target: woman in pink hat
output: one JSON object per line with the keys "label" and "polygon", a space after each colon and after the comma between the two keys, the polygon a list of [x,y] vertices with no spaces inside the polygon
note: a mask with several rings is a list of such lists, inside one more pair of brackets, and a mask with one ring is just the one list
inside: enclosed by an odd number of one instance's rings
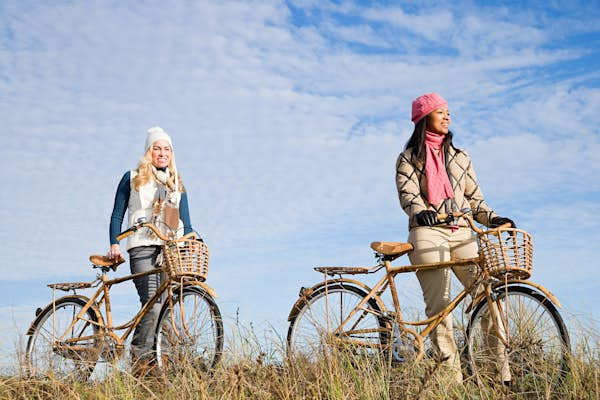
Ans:
{"label": "woman in pink hat", "polygon": [[[137,168],[126,172],[121,179],[117,189],[109,228],[110,248],[107,257],[116,260],[121,257],[121,248],[116,236],[120,233],[126,210],[128,227],[133,225],[141,217],[152,223],[160,229],[164,235],[169,236],[174,233],[179,236],[193,231],[190,220],[187,196],[176,167],[172,141],[169,135],[160,127],[148,128],[144,154]],[[153,346],[154,342],[154,330],[161,304],[160,300],[144,316],[136,328],[132,338],[131,350],[134,375],[144,375],[154,362]],[[148,229],[140,229],[129,237],[126,248],[129,254],[131,274],[140,273],[156,268],[163,241]],[[142,306],[154,295],[161,283],[161,276],[157,274],[133,279]]]}
{"label": "woman in pink hat", "polygon": [[[438,224],[437,213],[448,213],[470,209],[475,220],[489,227],[497,226],[509,222],[515,227],[510,219],[498,216],[487,204],[480,189],[469,155],[465,151],[455,148],[452,142],[453,135],[449,128],[451,121],[447,103],[439,94],[431,93],[416,98],[412,104],[412,120],[416,126],[396,164],[396,183],[401,205],[409,218],[409,241],[415,249],[408,255],[412,264],[432,263],[454,259],[477,257],[478,249],[476,239],[463,217],[450,223]],[[446,307],[450,300],[450,268],[415,272],[422,290],[428,317],[436,314]],[[457,382],[462,382],[459,354],[454,339],[452,315],[448,315],[431,334],[432,343],[439,359],[450,368]],[[467,288],[472,285],[477,265],[454,267],[453,271],[461,283]],[[505,355],[500,343],[492,344],[498,354],[501,367],[499,379],[506,382],[511,379],[506,363],[502,362]]]}

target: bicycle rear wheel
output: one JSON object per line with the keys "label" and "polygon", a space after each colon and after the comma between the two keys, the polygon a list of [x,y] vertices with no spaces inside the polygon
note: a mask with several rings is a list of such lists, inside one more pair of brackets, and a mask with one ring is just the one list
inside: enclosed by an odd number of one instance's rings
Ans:
{"label": "bicycle rear wheel", "polygon": [[335,349],[341,349],[356,354],[369,357],[376,355],[382,350],[382,345],[386,345],[389,339],[389,330],[380,308],[376,301],[372,298],[357,312],[350,319],[339,331],[335,332],[342,322],[353,312],[355,308],[368,294],[358,287],[338,282],[321,287],[307,297],[290,323],[287,337],[288,355],[314,361],[318,360]]}
{"label": "bicycle rear wheel", "polygon": [[[64,297],[57,300],[54,305],[50,304],[36,319],[28,332],[29,337],[25,353],[26,367],[26,372],[29,377],[68,380],[86,381],[93,371],[100,354],[101,347],[95,336],[99,329],[91,322],[97,322],[97,317],[93,309],[88,309],[81,318],[70,328],[71,323],[86,304],[86,300],[82,298]],[[57,341],[64,335],[63,341]]]}
{"label": "bicycle rear wheel", "polygon": [[495,291],[495,307],[501,308],[502,312],[498,313],[505,320],[507,328],[508,345],[504,346],[495,332],[495,324],[491,323],[489,303],[485,300],[480,302],[473,313],[467,330],[468,350],[470,371],[480,380],[494,382],[510,380],[513,390],[519,392],[534,392],[541,393],[558,383],[567,370],[568,356],[570,352],[570,343],[568,333],[562,318],[551,301],[542,294],[530,287],[510,286]]}
{"label": "bicycle rear wheel", "polygon": [[189,286],[182,290],[178,289],[174,291],[171,304],[167,299],[162,309],[158,320],[155,343],[158,367],[165,371],[181,371],[189,367],[205,371],[212,369],[218,362],[221,356],[223,347],[223,328],[220,310],[212,297],[201,288],[196,286]]}

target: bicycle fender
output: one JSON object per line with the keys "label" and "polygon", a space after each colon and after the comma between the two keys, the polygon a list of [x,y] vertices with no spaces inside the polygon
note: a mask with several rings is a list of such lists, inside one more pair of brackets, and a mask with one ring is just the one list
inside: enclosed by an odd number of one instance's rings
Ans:
{"label": "bicycle fender", "polygon": [[218,298],[217,294],[216,293],[212,288],[202,281],[196,280],[187,280],[183,282],[183,286],[185,287],[194,286],[199,286],[205,291],[212,297],[214,298]]}
{"label": "bicycle fender", "polygon": [[[561,304],[558,300],[551,292],[541,285],[527,280],[513,279],[507,281],[506,284],[507,287],[521,285],[533,287],[537,289],[543,293],[553,304],[559,308],[563,308]],[[469,313],[474,307],[476,305],[485,298],[485,293],[479,293],[471,302],[464,312]],[[498,285],[493,286],[494,289],[505,285],[504,281],[497,284]]]}
{"label": "bicycle fender", "polygon": [[[26,335],[32,335],[37,325],[46,312],[47,312],[53,308],[56,301],[63,299],[79,299],[86,303],[90,300],[88,297],[81,295],[66,295],[68,296],[63,296],[48,304],[42,311],[37,314],[35,319],[32,322],[26,332]],[[104,325],[103,317],[94,303],[90,308],[95,315],[98,323]]]}
{"label": "bicycle fender", "polygon": [[[372,290],[370,287],[359,281],[345,278],[338,278],[340,279],[335,279],[323,281],[316,284],[310,288],[301,288],[298,300],[294,304],[288,316],[287,320],[290,321],[295,318],[302,307],[306,302],[309,296],[316,291],[329,284],[338,283],[343,283],[356,286],[364,290],[368,293]],[[371,297],[376,301],[382,312],[387,312],[387,309],[383,301],[377,296]]]}
{"label": "bicycle fender", "polygon": [[556,297],[547,289],[543,286],[539,284],[532,282],[528,280],[521,280],[516,279],[508,281],[509,286],[511,284],[520,284],[528,286],[531,286],[537,289],[543,293],[546,297],[550,299],[553,304],[559,308],[562,308],[562,305]]}

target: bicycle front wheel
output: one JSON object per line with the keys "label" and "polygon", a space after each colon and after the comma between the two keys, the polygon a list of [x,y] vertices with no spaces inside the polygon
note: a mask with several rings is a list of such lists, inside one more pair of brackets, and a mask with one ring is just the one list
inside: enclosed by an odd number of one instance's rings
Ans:
{"label": "bicycle front wheel", "polygon": [[82,317],[76,320],[77,315],[87,303],[83,298],[64,297],[57,300],[54,305],[50,304],[36,319],[31,328],[25,354],[26,366],[26,372],[29,377],[68,380],[86,381],[93,371],[100,354],[101,347],[95,335],[98,333],[96,313],[89,309],[85,312]]}
{"label": "bicycle front wheel", "polygon": [[[494,290],[495,300],[492,306],[500,311],[490,314],[490,307],[485,298],[474,310],[467,330],[468,352],[471,372],[481,381],[510,381],[513,390],[520,392],[543,392],[557,383],[567,370],[567,359],[570,352],[569,336],[563,320],[552,302],[541,293],[529,287],[516,286]],[[490,315],[496,315],[497,323],[492,323]],[[505,325],[507,329],[498,328]],[[499,338],[504,337],[504,341]]]}
{"label": "bicycle front wheel", "polygon": [[213,298],[200,287],[192,286],[174,291],[171,301],[167,300],[162,309],[158,320],[155,345],[158,365],[161,370],[166,371],[182,370],[189,367],[205,371],[212,369],[218,362],[221,356],[223,347],[223,327],[220,311]]}
{"label": "bicycle front wheel", "polygon": [[380,307],[372,297],[361,309],[356,310],[356,306],[367,296],[366,292],[357,287],[342,283],[332,283],[317,289],[307,297],[290,324],[287,337],[288,355],[295,357],[301,357],[315,362],[336,348],[345,350],[368,357],[378,354],[389,339],[389,332]]}

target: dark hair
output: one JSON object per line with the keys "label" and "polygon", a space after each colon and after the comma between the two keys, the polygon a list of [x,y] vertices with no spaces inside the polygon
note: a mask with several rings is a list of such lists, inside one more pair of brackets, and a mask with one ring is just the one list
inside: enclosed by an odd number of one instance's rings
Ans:
{"label": "dark hair", "polygon": [[[427,124],[426,122],[429,116],[423,118],[416,124],[412,134],[405,146],[405,150],[411,148],[413,155],[417,157],[418,160],[425,162],[425,143]],[[445,154],[449,148],[449,147],[453,147],[456,151],[461,151],[454,147],[452,143],[453,134],[450,130],[445,136],[443,144]]]}

